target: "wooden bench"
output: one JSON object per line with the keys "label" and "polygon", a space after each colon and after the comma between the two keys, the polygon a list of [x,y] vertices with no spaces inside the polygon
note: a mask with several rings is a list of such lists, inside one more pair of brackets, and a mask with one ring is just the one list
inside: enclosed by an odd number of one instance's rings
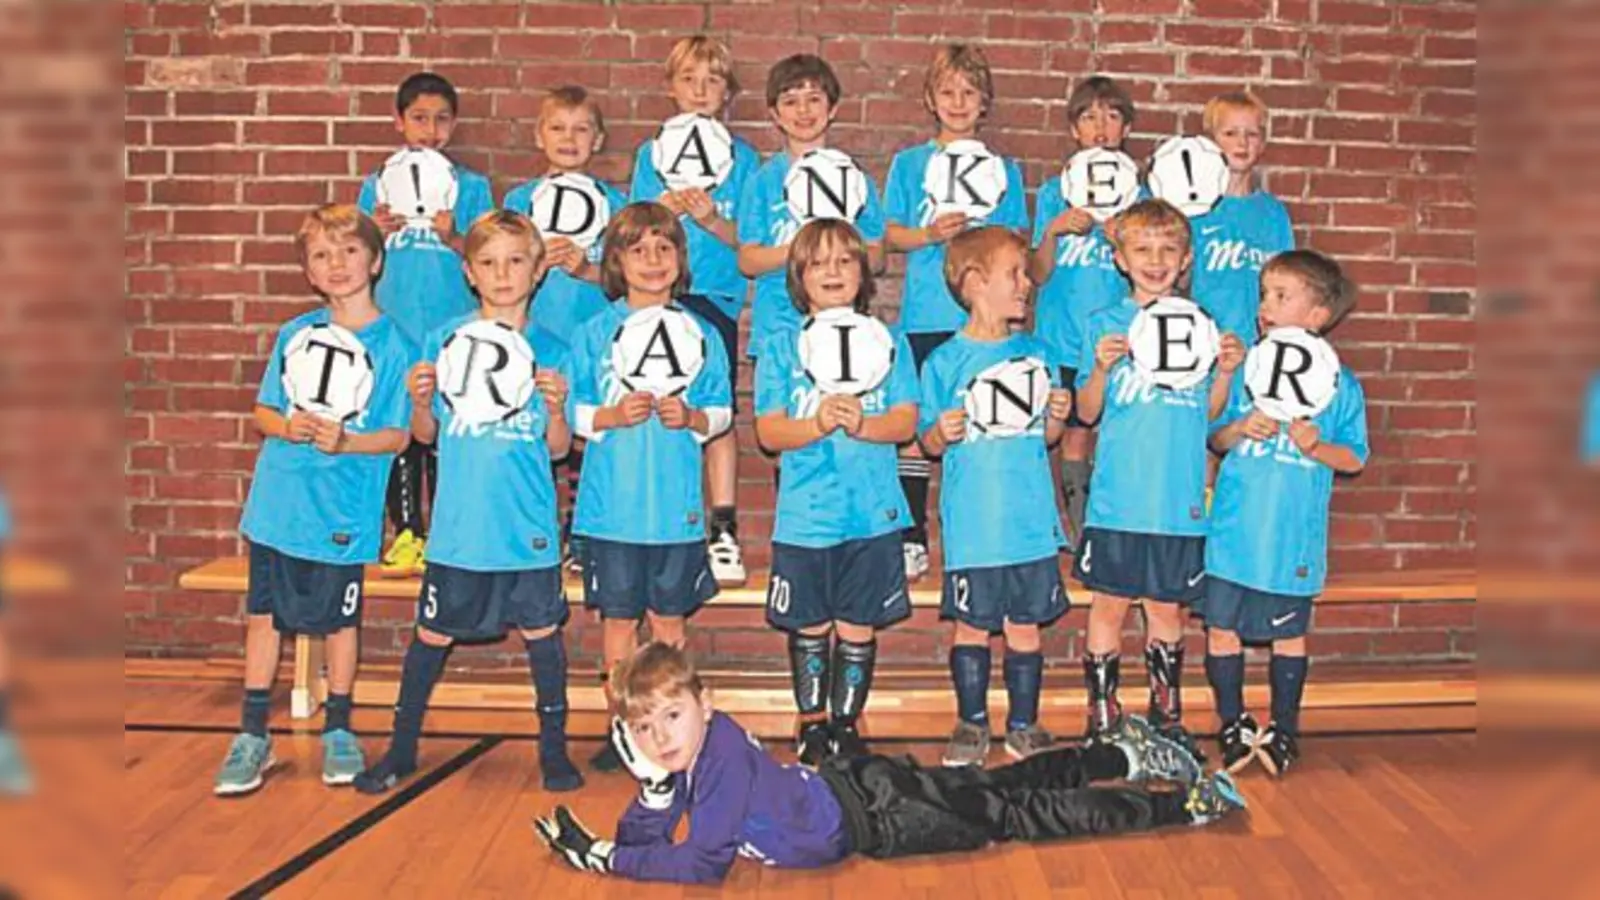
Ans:
{"label": "wooden bench", "polygon": [[[1455,569],[1369,574],[1331,579],[1319,603],[1330,604],[1397,603],[1450,601],[1475,603],[1478,593],[1477,575],[1472,569]],[[326,694],[322,640],[298,635],[295,641],[291,714],[298,719],[312,716]],[[180,575],[179,586],[186,590],[243,594],[248,589],[248,562],[243,556],[214,559]],[[375,566],[369,566],[365,580],[366,598],[414,601],[420,589],[420,577],[384,578]],[[723,589],[709,606],[758,607],[766,605],[765,586],[753,585]],[[931,573],[910,591],[913,607],[938,608],[941,599],[938,579]],[[567,585],[569,601],[578,606],[582,601],[582,584],[570,578]],[[1069,589],[1082,590],[1081,585],[1069,580]]]}

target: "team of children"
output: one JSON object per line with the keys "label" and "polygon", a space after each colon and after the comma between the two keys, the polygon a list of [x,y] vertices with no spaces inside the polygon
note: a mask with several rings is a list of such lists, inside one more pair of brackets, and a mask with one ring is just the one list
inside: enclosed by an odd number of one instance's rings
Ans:
{"label": "team of children", "polygon": [[[1206,671],[1223,721],[1222,763],[1233,770],[1256,758],[1279,774],[1294,762],[1311,606],[1325,579],[1328,505],[1334,474],[1359,472],[1367,456],[1364,401],[1354,374],[1342,372],[1335,401],[1314,419],[1283,426],[1256,411],[1236,372],[1258,332],[1285,325],[1325,334],[1353,308],[1354,289],[1331,260],[1292,245],[1284,207],[1258,184],[1267,108],[1246,92],[1208,102],[1203,121],[1229,162],[1229,196],[1194,222],[1162,200],[1143,199],[1103,224],[1068,203],[1054,178],[1041,187],[1030,241],[1021,169],[1004,159],[1004,193],[987,218],[937,212],[921,186],[930,156],[953,141],[973,139],[995,102],[989,67],[977,47],[953,44],[937,50],[923,90],[936,135],[894,156],[884,204],[870,181],[857,220],[797,221],[784,199],[784,179],[802,154],[825,147],[842,91],[829,65],[814,55],[793,55],[771,68],[764,98],[784,148],[765,163],[736,138],[730,175],[714,189],[667,190],[645,145],[636,156],[630,202],[603,186],[615,214],[592,251],[538,232],[526,215],[541,178],[516,187],[495,212],[484,178],[457,165],[457,206],[419,229],[379,204],[370,178],[356,208],[329,205],[309,215],[296,240],[308,279],[327,304],[282,328],[256,403],[264,442],[241,528],[249,543],[251,576],[243,725],[216,780],[217,794],[252,792],[272,762],[266,703],[283,630],[328,635],[330,675],[323,780],[384,792],[413,772],[423,713],[454,642],[522,633],[538,704],[540,768],[547,790],[574,790],[584,779],[566,753],[563,547],[582,574],[586,605],[601,613],[609,697],[628,721],[590,763],[601,772],[627,767],[646,784],[611,847],[561,809],[540,831],[577,866],[687,882],[719,879],[736,852],[787,865],[824,865],[852,852],[883,856],[1212,819],[1241,804],[1225,776],[1201,777],[1180,694],[1186,610],[1208,624]],[[735,515],[734,375],[747,278],[755,281],[751,332],[757,441],[780,460],[767,617],[788,635],[802,761],[820,774],[776,766],[710,705],[682,653],[685,620],[724,583],[744,579]],[[907,581],[927,571],[928,478],[932,461],[942,461],[943,616],[954,621],[949,664],[959,715],[938,772],[867,754],[857,723],[872,684],[876,632],[909,614]],[[385,477],[398,536],[385,562],[424,573],[389,751],[369,768],[348,726],[364,563],[378,558]],[[885,250],[908,254],[901,318],[888,376],[861,397],[820,393],[799,363],[802,322],[833,309],[869,314]],[[537,387],[520,413],[491,427],[461,422],[439,396],[434,360],[455,328],[480,317],[523,333],[538,359]],[[354,331],[373,356],[374,386],[366,411],[343,426],[293,408],[280,385],[283,348],[301,329],[326,321]],[[1194,388],[1158,391],[1141,384],[1129,358],[1128,327],[1142,306],[1189,292],[1226,332],[1213,374]],[[1092,597],[1083,663],[1090,701],[1088,748],[1059,749],[1037,721],[1043,670],[1040,630],[1069,607],[1057,560],[1065,547]],[[611,339],[628,315],[658,306],[687,311],[705,325],[704,365],[684,391],[663,397],[631,389],[611,373]],[[580,88],[564,87],[544,99],[536,136],[554,175],[585,173],[606,134],[598,104]],[[680,112],[720,117],[737,88],[726,46],[697,36],[678,42],[667,62],[667,89]],[[1014,360],[1035,366],[1049,384],[1042,414],[1011,432],[980,428],[966,413],[975,377]],[[395,124],[409,147],[444,148],[455,124],[457,95],[444,79],[424,72],[400,86]],[[1131,99],[1111,78],[1082,82],[1067,103],[1077,146],[1120,148],[1135,117]],[[1124,712],[1117,695],[1123,622],[1134,600],[1145,610],[1149,719]],[[1243,708],[1241,641],[1271,641],[1272,718],[1263,730]],[[1005,749],[1019,764],[986,774],[992,635],[1004,635]],[[1088,782],[1148,775],[1185,783],[1176,800]],[[578,483],[568,525],[559,524],[554,464],[565,458]],[[755,805],[783,802],[784,828],[752,835]],[[1059,447],[1067,527],[1052,502],[1054,448]],[[675,819],[696,810],[691,844],[670,844]],[[423,480],[436,487],[423,563]],[[1208,499],[1208,459],[1223,460]],[[635,649],[641,620],[656,643]]]}

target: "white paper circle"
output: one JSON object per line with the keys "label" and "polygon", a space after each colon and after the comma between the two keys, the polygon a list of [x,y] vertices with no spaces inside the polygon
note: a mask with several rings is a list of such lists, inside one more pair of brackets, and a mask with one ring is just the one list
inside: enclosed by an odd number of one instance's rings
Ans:
{"label": "white paper circle", "polygon": [[722,184],[732,170],[734,159],[732,138],[727,128],[716,119],[693,113],[684,113],[667,120],[661,127],[652,144],[651,164],[668,189],[674,191],[695,188],[711,191]]}
{"label": "white paper circle", "polygon": [[950,143],[931,156],[925,170],[923,184],[925,194],[932,202],[935,216],[961,212],[977,222],[987,218],[999,205],[1007,186],[1004,160],[978,140],[959,140]]}
{"label": "white paper circle", "polygon": [[1070,158],[1060,177],[1062,195],[1072,207],[1084,209],[1098,222],[1103,222],[1132,205],[1137,200],[1139,183],[1138,165],[1127,153],[1107,148],[1087,148],[1076,153]]}
{"label": "white paper circle", "polygon": [[964,404],[969,426],[979,432],[998,437],[1010,437],[1023,434],[1040,422],[1047,413],[1051,386],[1051,372],[1043,362],[1033,357],[1016,357],[993,364],[975,376],[966,386]]}
{"label": "white paper circle", "polygon": [[888,328],[876,318],[858,313],[846,306],[822,311],[806,320],[799,335],[798,356],[807,377],[824,394],[864,395],[878,388],[888,376],[895,359],[895,345]]}
{"label": "white paper circle", "polygon": [[524,410],[534,393],[536,362],[532,349],[524,335],[504,323],[477,318],[458,327],[443,343],[437,363],[437,392],[456,418],[474,426],[507,420]]}
{"label": "white paper circle", "polygon": [[1128,333],[1130,358],[1145,380],[1161,387],[1179,390],[1191,388],[1203,382],[1209,374],[1220,350],[1220,332],[1214,320],[1193,301],[1178,296],[1161,297],[1136,313]]}
{"label": "white paper circle", "polygon": [[1201,215],[1211,210],[1226,192],[1229,175],[1226,159],[1220,148],[1210,138],[1202,136],[1177,136],[1164,141],[1154,152],[1147,181],[1153,195],[1168,202],[1190,217]]}
{"label": "white paper circle", "polygon": [[454,209],[459,188],[454,165],[440,152],[426,148],[403,148],[390,156],[385,162],[377,180],[377,204],[388,206],[393,214],[405,217],[408,227],[431,228],[433,217],[439,212]]}
{"label": "white paper circle", "polygon": [[347,421],[365,411],[373,389],[374,365],[366,348],[352,331],[333,323],[310,325],[296,333],[285,347],[282,360],[282,386],[292,405],[296,408],[338,421]]}
{"label": "white paper circle", "polygon": [[570,240],[581,249],[588,250],[600,239],[612,215],[609,201],[597,182],[588,176],[576,173],[562,173],[545,179],[534,191],[530,199],[529,217],[544,237],[559,236]]}
{"label": "white paper circle", "polygon": [[1298,327],[1278,327],[1269,332],[1247,353],[1243,367],[1246,388],[1255,408],[1279,422],[1314,417],[1326,409],[1337,393],[1341,363],[1332,346],[1322,338]]}
{"label": "white paper circle", "polygon": [[816,219],[841,219],[854,222],[865,206],[868,188],[866,175],[849,155],[831,148],[823,148],[807,152],[793,163],[784,180],[784,197],[791,216],[802,225]]}
{"label": "white paper circle", "polygon": [[698,320],[680,307],[668,305],[641,309],[630,314],[613,335],[610,359],[613,374],[628,392],[645,391],[659,398],[675,395],[687,389],[703,368],[706,350],[704,332]]}

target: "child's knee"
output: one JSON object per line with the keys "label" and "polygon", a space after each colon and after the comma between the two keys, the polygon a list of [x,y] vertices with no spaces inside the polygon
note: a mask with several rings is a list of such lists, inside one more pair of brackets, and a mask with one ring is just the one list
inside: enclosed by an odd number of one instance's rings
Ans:
{"label": "child's knee", "polygon": [[857,644],[870,642],[874,639],[875,629],[869,625],[863,625],[842,621],[834,622],[834,627],[840,639],[846,641]]}
{"label": "child's knee", "polygon": [[649,623],[652,639],[658,642],[681,648],[685,641],[684,617],[678,616],[664,616],[647,611],[647,619]]}
{"label": "child's knee", "polygon": [[415,630],[416,638],[423,643],[431,647],[442,648],[451,646],[454,641],[451,637],[418,625]]}
{"label": "child's knee", "polygon": [[1234,655],[1242,652],[1243,646],[1238,633],[1228,630],[1214,627],[1207,630],[1207,652],[1214,655]]}
{"label": "child's knee", "polygon": [[1298,637],[1277,639],[1272,642],[1272,650],[1274,655],[1294,657],[1303,657],[1307,655],[1307,644],[1306,639],[1303,635]]}
{"label": "child's knee", "polygon": [[555,625],[536,629],[518,629],[521,635],[525,641],[535,641],[544,639],[558,632],[560,627]]}
{"label": "child's knee", "polygon": [[1041,647],[1041,631],[1039,625],[1032,623],[1015,623],[1008,620],[1004,623],[1004,633],[1007,649],[1023,653],[1031,653],[1039,651]]}
{"label": "child's knee", "polygon": [[961,621],[957,620],[954,624],[953,640],[954,644],[964,646],[977,646],[986,645],[989,640],[989,634],[986,630],[980,629]]}

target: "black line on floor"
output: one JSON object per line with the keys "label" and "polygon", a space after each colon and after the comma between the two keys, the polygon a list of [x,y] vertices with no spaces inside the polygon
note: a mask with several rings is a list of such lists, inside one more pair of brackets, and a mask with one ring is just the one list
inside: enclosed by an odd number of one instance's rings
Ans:
{"label": "black line on floor", "polygon": [[232,898],[256,898],[263,897],[374,827],[500,744],[503,738],[484,735],[474,744],[405,786],[382,802],[299,854],[233,894]]}

